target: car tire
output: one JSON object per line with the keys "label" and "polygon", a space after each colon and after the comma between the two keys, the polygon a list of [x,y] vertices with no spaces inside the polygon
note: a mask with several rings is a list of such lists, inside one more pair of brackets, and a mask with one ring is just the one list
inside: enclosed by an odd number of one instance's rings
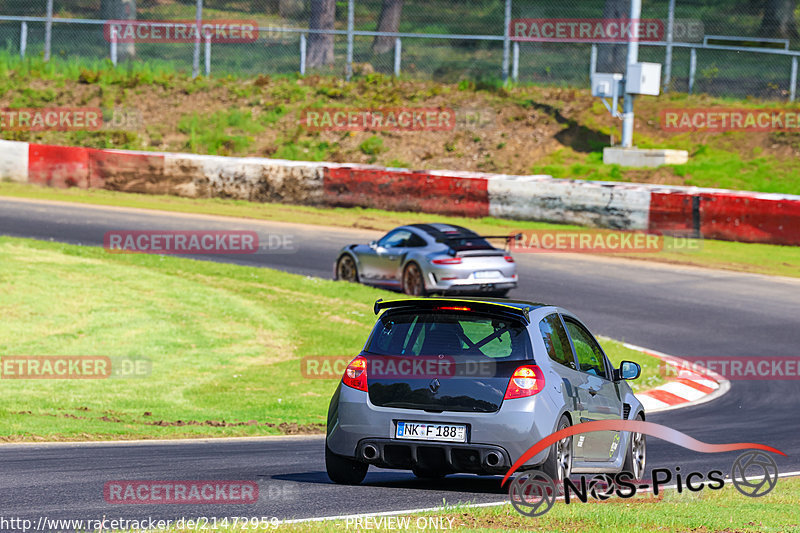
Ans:
{"label": "car tire", "polygon": [[416,296],[423,297],[427,295],[422,272],[419,266],[415,263],[411,262],[403,269],[402,284],[402,288],[404,293],[410,296]]}
{"label": "car tire", "polygon": [[[550,477],[557,483],[561,482],[570,476],[572,469],[573,447],[572,438],[571,436],[558,441],[551,446],[550,451],[546,460],[541,466],[541,470]],[[570,420],[566,415],[562,415],[557,426],[557,430],[561,430],[570,426]]]}
{"label": "car tire", "polygon": [[[630,472],[637,481],[644,474],[646,465],[646,435],[639,433],[632,432],[629,440],[628,447],[623,468],[623,471]],[[637,421],[644,421],[643,415],[639,414],[636,418]]]}
{"label": "car tire", "polygon": [[358,270],[355,261],[351,255],[347,254],[342,254],[337,261],[336,266],[336,279],[348,282],[358,283],[359,279]]}
{"label": "car tire", "polygon": [[368,464],[335,454],[326,445],[325,456],[326,468],[328,476],[334,483],[348,485],[358,485],[363,481],[369,468]]}
{"label": "car tire", "polygon": [[441,479],[445,477],[446,473],[440,470],[418,467],[413,467],[412,470],[413,473],[417,478],[430,480]]}

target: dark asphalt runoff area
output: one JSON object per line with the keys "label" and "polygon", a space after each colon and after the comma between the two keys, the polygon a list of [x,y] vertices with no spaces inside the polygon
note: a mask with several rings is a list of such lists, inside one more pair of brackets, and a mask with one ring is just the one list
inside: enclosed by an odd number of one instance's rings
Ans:
{"label": "dark asphalt runoff area", "polygon": [[[288,519],[436,507],[446,503],[502,501],[506,496],[497,479],[458,474],[435,482],[418,480],[409,472],[371,469],[363,485],[354,487],[332,485],[325,473],[322,436],[188,441],[74,444],[10,444],[0,446],[0,518],[29,518],[36,525],[41,517],[79,519],[122,518],[273,517]],[[516,255],[521,282],[510,297],[561,305],[581,316],[593,332],[686,358],[720,356],[797,356],[800,351],[800,280],[618,259],[556,254]],[[36,201],[0,198],[0,234],[102,247],[104,233],[113,230],[253,230],[261,235],[290,235],[294,251],[245,255],[195,257],[271,268],[330,279],[337,252],[344,244],[369,241],[381,235],[370,231]],[[708,443],[757,442],[781,449],[788,457],[775,457],[780,472],[800,472],[800,380],[745,381],[737,380],[726,395],[711,402],[688,408],[652,414],[647,420],[663,424]],[[259,484],[259,500],[251,505],[118,505],[105,503],[102,489],[107,481],[132,479],[169,480],[252,480]],[[738,452],[702,454],[651,437],[648,441],[648,469],[679,466],[681,472],[721,470],[728,475]]]}

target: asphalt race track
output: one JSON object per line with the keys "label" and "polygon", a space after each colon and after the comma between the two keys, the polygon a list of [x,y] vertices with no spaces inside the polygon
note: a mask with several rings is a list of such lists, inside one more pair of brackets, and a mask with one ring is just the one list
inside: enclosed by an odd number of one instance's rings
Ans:
{"label": "asphalt race track", "polygon": [[[361,487],[334,486],[325,475],[322,437],[289,437],[281,438],[123,443],[0,445],[0,516],[46,518],[159,518],[245,516],[301,518],[432,507],[443,503],[500,501],[506,497],[497,477],[452,476],[437,482],[417,481],[410,472],[371,470]],[[517,256],[521,285],[511,297],[558,304],[577,312],[594,332],[680,356],[797,356],[800,345],[800,280],[582,256],[541,254]],[[197,257],[280,269],[301,274],[330,278],[335,254],[343,244],[370,240],[380,235],[365,231],[120,209],[2,198],[0,202],[0,234],[101,247],[106,230],[252,230],[262,234],[291,234],[296,251],[292,253]],[[710,403],[649,416],[647,420],[664,424],[708,443],[758,442],[780,449],[788,456],[776,458],[780,472],[800,471],[800,382],[796,380],[733,381],[730,393]],[[260,497],[256,505],[111,505],[102,498],[106,481],[127,479],[188,480],[192,479],[253,480],[259,483]],[[652,438],[648,440],[648,468],[680,466],[681,472],[719,470],[728,474],[737,453],[701,454]]]}

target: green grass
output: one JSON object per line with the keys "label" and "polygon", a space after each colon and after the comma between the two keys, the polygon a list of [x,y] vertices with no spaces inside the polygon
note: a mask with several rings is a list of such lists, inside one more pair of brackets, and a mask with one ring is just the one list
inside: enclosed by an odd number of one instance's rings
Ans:
{"label": "green grass", "polygon": [[[397,295],[363,286],[295,275],[273,270],[155,255],[109,254],[103,249],[4,237],[0,238],[0,278],[3,296],[0,302],[0,357],[18,355],[81,355],[147,359],[152,365],[147,375],[92,380],[0,379],[0,441],[85,440],[252,435],[324,431],[328,402],[339,379],[308,379],[301,372],[300,359],[306,356],[356,356],[375,320],[371,307],[377,298]],[[603,342],[613,360],[632,357],[615,343]]]}
{"label": "green grass", "polygon": [[[55,189],[12,183],[0,183],[0,196],[64,201],[78,203],[150,209],[179,212],[217,215],[328,226],[351,227],[387,231],[399,225],[427,221],[459,224],[485,234],[496,234],[529,229],[580,229],[576,226],[524,221],[512,221],[488,217],[478,219],[403,212],[392,212],[373,209],[351,208],[319,208],[281,204],[273,204],[224,199],[192,199],[170,196],[147,195],[103,190]],[[800,277],[800,247],[707,240],[690,242],[696,249],[688,250],[666,250],[655,253],[627,254],[612,254],[633,259],[731,270],[781,276]]]}
{"label": "green grass", "polygon": [[[446,527],[461,531],[535,531],[540,532],[587,531],[609,533],[625,532],[648,533],[655,531],[667,533],[693,531],[706,533],[717,532],[800,532],[800,518],[797,513],[797,503],[800,499],[800,478],[782,478],[772,492],[760,498],[748,498],[730,486],[730,479],[722,490],[703,490],[699,493],[666,491],[661,499],[640,494],[631,499],[616,498],[603,502],[573,503],[568,505],[559,500],[545,516],[533,518],[518,514],[510,505],[479,508],[470,508],[463,505],[445,506],[441,511],[410,515],[410,527],[406,531],[421,531],[430,530],[416,526],[419,517],[441,519]],[[349,524],[343,520],[283,525],[281,529],[291,533],[311,531],[324,533],[357,528],[354,521]],[[374,527],[378,531],[390,531],[385,527]],[[343,509],[341,514],[348,514],[348,510]]]}

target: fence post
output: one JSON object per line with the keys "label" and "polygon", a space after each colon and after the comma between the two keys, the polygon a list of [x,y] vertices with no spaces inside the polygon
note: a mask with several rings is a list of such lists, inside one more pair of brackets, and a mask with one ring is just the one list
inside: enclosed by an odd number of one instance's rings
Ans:
{"label": "fence post", "polygon": [[350,82],[353,72],[353,53],[354,37],[353,33],[354,29],[354,0],[348,0],[347,25],[347,47],[346,70],[346,80]]}
{"label": "fence post", "polygon": [[25,58],[27,45],[27,36],[28,30],[27,21],[22,21],[21,25],[20,42],[20,56],[23,60]]}
{"label": "fence post", "polygon": [[507,84],[509,76],[510,50],[510,27],[512,0],[505,0],[504,20],[503,39],[503,49],[502,72],[502,82]]}
{"label": "fence post", "polygon": [[520,47],[519,42],[514,41],[512,48],[512,80],[517,83],[519,76],[519,57]]}
{"label": "fence post", "polygon": [[193,53],[193,58],[192,79],[196,78],[199,74],[200,68],[200,50],[201,36],[202,22],[203,0],[197,0],[196,5],[196,34]]}
{"label": "fence post", "polygon": [[307,39],[306,34],[300,34],[300,74],[305,76],[306,70],[306,66],[307,44]]}
{"label": "fence post", "polygon": [[45,38],[44,61],[49,61],[51,54],[52,30],[53,8],[53,0],[47,0],[47,6],[45,30]]}
{"label": "fence post", "polygon": [[117,66],[118,62],[118,53],[117,30],[113,24],[109,25],[110,29],[110,55],[113,66]]}
{"label": "fence post", "polygon": [[690,50],[690,66],[689,79],[688,94],[692,94],[694,86],[695,81],[696,63],[696,48],[692,47]]}
{"label": "fence post", "polygon": [[674,24],[674,20],[675,0],[670,0],[669,4],[667,28],[666,42],[667,42],[665,56],[663,88],[663,92],[667,92],[671,81],[672,59],[673,54]]}
{"label": "fence post", "polygon": [[402,42],[400,38],[395,38],[394,57],[394,77],[400,77],[401,67]]}
{"label": "fence post", "polygon": [[797,56],[793,56],[792,59],[790,81],[790,101],[793,102],[795,101],[796,93],[797,75],[798,65],[798,60]]}
{"label": "fence post", "polygon": [[210,76],[211,64],[211,37],[209,33],[205,38],[205,75],[206,77]]}
{"label": "fence post", "polygon": [[590,81],[596,72],[597,60],[598,52],[598,48],[596,44],[592,44],[591,48],[590,63]]}

